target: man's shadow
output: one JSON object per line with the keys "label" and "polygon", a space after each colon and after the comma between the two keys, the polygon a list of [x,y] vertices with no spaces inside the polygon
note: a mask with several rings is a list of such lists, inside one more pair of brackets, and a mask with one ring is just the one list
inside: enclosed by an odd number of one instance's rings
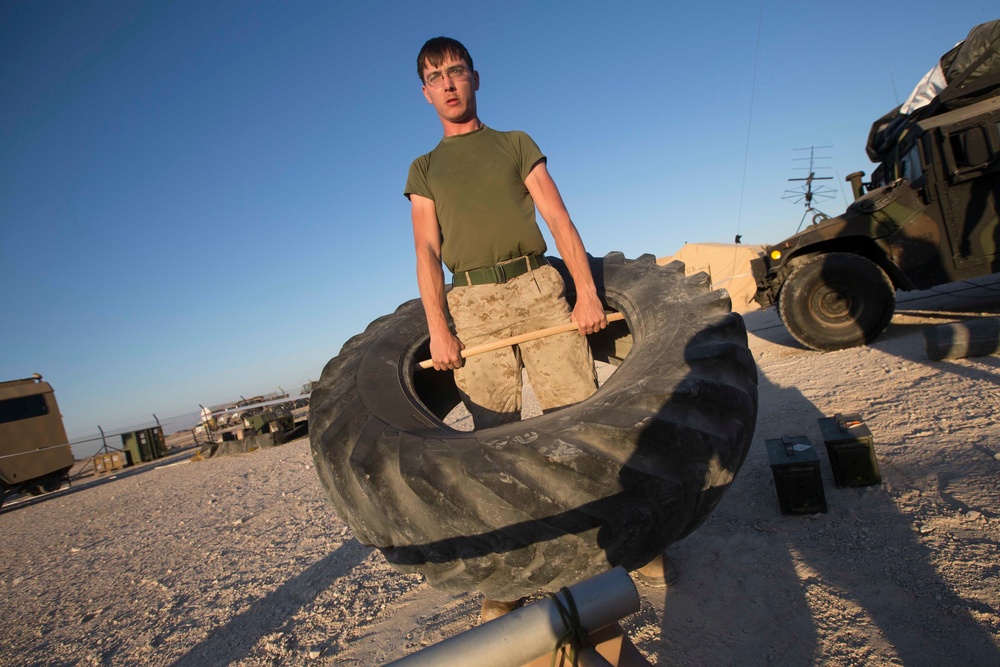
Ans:
{"label": "man's shadow", "polygon": [[[796,387],[780,387],[761,374],[759,421],[748,460],[720,507],[698,531],[671,549],[681,574],[664,596],[662,628],[659,647],[639,645],[666,663],[711,664],[815,664],[827,661],[881,663],[896,659],[905,665],[1000,664],[1000,652],[991,633],[977,623],[970,610],[996,615],[997,609],[959,597],[942,577],[914,525],[914,517],[901,514],[883,487],[836,489],[816,419],[824,416]],[[829,513],[812,516],[781,516],[764,441],[784,435],[807,435],[819,453]],[[891,481],[907,474],[894,459],[882,467],[883,480]],[[878,414],[864,415],[874,431],[878,450]]]}

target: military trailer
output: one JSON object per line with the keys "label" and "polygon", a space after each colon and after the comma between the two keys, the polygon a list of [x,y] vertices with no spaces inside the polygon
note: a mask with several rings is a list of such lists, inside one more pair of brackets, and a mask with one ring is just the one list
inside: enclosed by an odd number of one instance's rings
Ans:
{"label": "military trailer", "polygon": [[906,102],[872,124],[866,153],[878,165],[868,183],[863,182],[864,172],[848,175],[856,199],[841,216],[817,220],[805,230],[766,248],[751,264],[757,287],[755,298],[762,307],[777,305],[779,315],[792,336],[805,346],[818,350],[832,350],[870,343],[884,331],[893,316],[896,290],[915,290],[1000,272],[1000,72],[1000,19],[974,27],[965,40],[943,55]]}
{"label": "military trailer", "polygon": [[57,490],[68,476],[74,460],[52,387],[38,373],[29,378],[0,382],[0,505],[7,495],[14,493],[28,493],[36,495]]}

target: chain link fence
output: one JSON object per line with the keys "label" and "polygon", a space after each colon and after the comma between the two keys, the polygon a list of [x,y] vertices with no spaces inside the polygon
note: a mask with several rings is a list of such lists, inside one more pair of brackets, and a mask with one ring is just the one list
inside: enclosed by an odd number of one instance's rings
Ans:
{"label": "chain link fence", "polygon": [[[76,459],[83,460],[100,453],[108,453],[112,451],[121,451],[123,446],[122,435],[136,431],[152,428],[159,426],[169,441],[171,435],[181,431],[191,430],[201,421],[200,411],[193,411],[185,414],[163,417],[152,414],[149,419],[143,420],[138,418],[124,422],[117,422],[107,425],[98,425],[92,428],[73,432],[69,437],[69,443]],[[197,444],[196,436],[192,434],[195,444]]]}

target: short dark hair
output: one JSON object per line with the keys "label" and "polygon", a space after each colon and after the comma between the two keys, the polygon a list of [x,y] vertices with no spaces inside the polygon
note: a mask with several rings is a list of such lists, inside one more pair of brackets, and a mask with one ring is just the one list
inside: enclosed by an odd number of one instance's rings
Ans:
{"label": "short dark hair", "polygon": [[430,39],[424,44],[418,55],[417,62],[418,76],[423,83],[424,78],[423,74],[425,62],[434,68],[439,65],[449,56],[456,59],[462,59],[467,63],[470,70],[475,71],[472,58],[465,46],[457,40],[442,36]]}

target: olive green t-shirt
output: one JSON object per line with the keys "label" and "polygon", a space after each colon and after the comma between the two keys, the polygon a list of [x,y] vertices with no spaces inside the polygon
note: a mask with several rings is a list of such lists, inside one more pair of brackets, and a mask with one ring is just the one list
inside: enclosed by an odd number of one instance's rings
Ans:
{"label": "olive green t-shirt", "polygon": [[483,126],[473,132],[444,138],[431,152],[418,158],[411,164],[404,195],[416,194],[433,200],[442,236],[442,260],[453,273],[491,265],[523,255],[545,253],[546,245],[536,220],[534,203],[524,182],[533,167],[546,158],[531,138],[522,131],[501,132]]}

